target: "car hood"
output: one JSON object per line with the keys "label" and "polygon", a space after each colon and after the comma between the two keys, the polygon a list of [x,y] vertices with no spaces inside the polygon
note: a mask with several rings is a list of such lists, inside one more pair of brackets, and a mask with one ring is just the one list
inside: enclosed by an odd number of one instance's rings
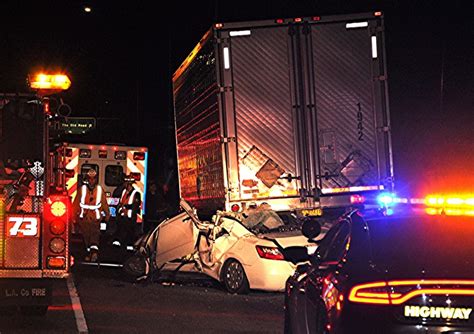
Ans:
{"label": "car hood", "polygon": [[281,247],[285,248],[293,246],[313,246],[314,244],[309,241],[306,237],[301,234],[301,231],[289,231],[285,232],[278,232],[268,233],[263,236],[265,239],[269,239],[278,243]]}

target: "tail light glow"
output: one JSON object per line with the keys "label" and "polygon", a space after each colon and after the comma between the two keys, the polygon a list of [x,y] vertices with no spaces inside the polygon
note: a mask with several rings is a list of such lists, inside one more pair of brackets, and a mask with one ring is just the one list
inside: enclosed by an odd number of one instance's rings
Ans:
{"label": "tail light glow", "polygon": [[59,256],[49,256],[47,259],[47,267],[51,269],[62,269],[66,267],[66,261],[65,257]]}
{"label": "tail light glow", "polygon": [[349,301],[357,303],[388,305],[400,305],[415,297],[427,294],[430,295],[453,295],[474,296],[474,280],[399,280],[401,281],[377,282],[373,282],[354,286],[351,290],[348,297]]}
{"label": "tail light glow", "polygon": [[262,258],[273,260],[284,260],[283,254],[279,251],[277,247],[257,246],[256,245],[256,249],[257,251],[259,256]]}
{"label": "tail light glow", "polygon": [[58,220],[54,220],[56,221],[51,222],[50,227],[50,231],[55,235],[60,235],[64,233],[66,229],[66,224],[62,221]]}
{"label": "tail light glow", "polygon": [[51,205],[51,212],[53,216],[57,217],[61,217],[65,215],[67,211],[67,207],[66,204],[61,201],[54,201]]}

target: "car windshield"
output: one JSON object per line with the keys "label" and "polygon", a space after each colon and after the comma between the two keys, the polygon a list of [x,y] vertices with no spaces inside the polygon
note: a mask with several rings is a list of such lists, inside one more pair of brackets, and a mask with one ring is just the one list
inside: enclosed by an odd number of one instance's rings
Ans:
{"label": "car windshield", "polygon": [[419,216],[396,218],[398,217],[388,217],[368,221],[369,230],[373,256],[376,263],[394,272],[409,275],[417,275],[422,271],[428,276],[445,276],[474,277],[474,245],[473,241],[474,231],[474,217],[460,217],[440,215],[423,215]]}

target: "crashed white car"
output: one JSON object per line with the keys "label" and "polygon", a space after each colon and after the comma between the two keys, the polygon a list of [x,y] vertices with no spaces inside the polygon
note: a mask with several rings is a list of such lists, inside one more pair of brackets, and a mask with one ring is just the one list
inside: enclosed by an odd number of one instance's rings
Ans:
{"label": "crashed white car", "polygon": [[315,245],[302,235],[299,229],[285,231],[281,228],[284,224],[278,215],[270,210],[259,210],[247,215],[229,212],[217,212],[211,222],[201,221],[186,201],[182,200],[181,207],[185,210],[178,215],[161,223],[157,228],[136,243],[137,250],[136,255],[124,263],[124,269],[130,274],[143,274],[142,279],[162,270],[174,270],[200,272],[221,282],[229,293],[244,293],[251,289],[274,291],[284,291],[286,279],[294,272],[296,265],[284,259],[282,251],[292,246],[307,247],[310,252],[314,251]]}

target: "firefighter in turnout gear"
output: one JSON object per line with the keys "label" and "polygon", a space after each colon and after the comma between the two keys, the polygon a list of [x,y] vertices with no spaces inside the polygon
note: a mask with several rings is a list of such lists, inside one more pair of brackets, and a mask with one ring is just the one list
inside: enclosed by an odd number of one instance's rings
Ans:
{"label": "firefighter in turnout gear", "polygon": [[133,187],[135,180],[133,177],[126,176],[124,180],[125,186],[121,194],[120,201],[117,208],[117,231],[115,240],[113,241],[113,245],[119,247],[124,247],[122,249],[133,250],[133,244],[135,237],[135,229],[137,221],[137,214],[139,213],[141,206],[141,197],[139,191]]}
{"label": "firefighter in turnout gear", "polygon": [[100,235],[100,224],[103,220],[108,221],[110,216],[109,209],[105,193],[100,185],[97,184],[97,172],[93,169],[89,169],[85,177],[84,183],[78,191],[73,204],[74,222],[79,224],[79,227],[83,237],[84,243],[88,253],[85,260],[88,261],[96,262],[98,258]]}

